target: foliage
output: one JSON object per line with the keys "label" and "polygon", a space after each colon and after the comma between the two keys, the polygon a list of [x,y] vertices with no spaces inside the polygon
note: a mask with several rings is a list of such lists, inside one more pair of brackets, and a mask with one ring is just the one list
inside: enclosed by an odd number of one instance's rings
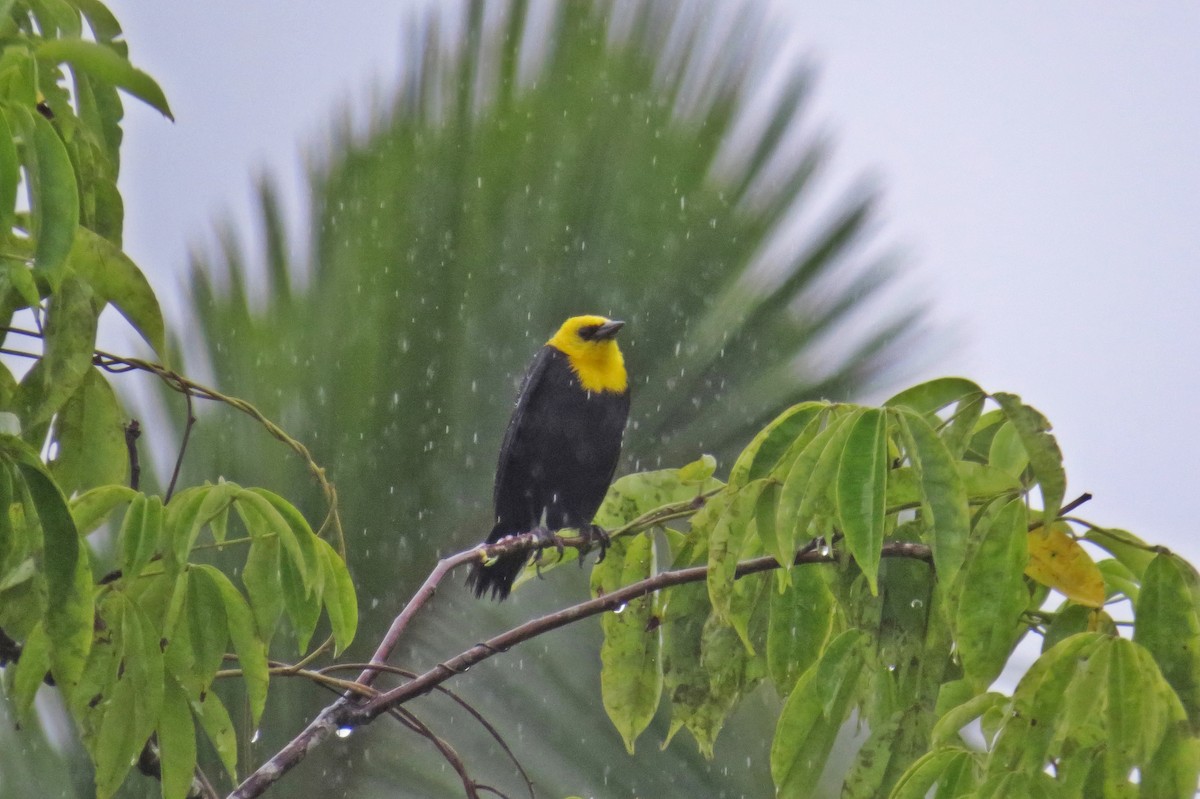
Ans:
{"label": "foliage", "polygon": [[[660,539],[652,528],[619,540],[592,573],[593,593],[602,595],[671,569],[706,563],[708,582],[663,590],[605,617],[601,689],[605,708],[630,751],[666,695],[674,730],[686,728],[708,756],[730,710],[766,681],[784,698],[769,763],[779,797],[815,797],[835,741],[852,719],[858,727],[858,755],[844,777],[842,796],[907,799],[934,796],[1192,797],[1200,767],[1200,575],[1183,560],[1124,531],[1106,529],[1058,511],[1066,484],[1061,456],[1044,417],[1013,394],[988,395],[967,380],[947,378],[913,387],[876,409],[836,403],[804,403],[786,410],[740,453],[727,483],[712,491],[687,528]],[[616,482],[600,514],[610,526],[624,525],[666,497],[700,492],[668,471],[629,475]],[[1042,637],[1042,652],[1009,696],[993,689],[1029,633]],[[738,577],[738,569],[765,555],[780,569]],[[797,558],[815,537],[825,557]]]}
{"label": "foliage", "polygon": [[[218,481],[156,496],[125,484],[136,480],[136,427],[132,430],[105,373],[145,367],[181,390],[203,396],[207,391],[161,366],[95,353],[98,318],[108,306],[118,310],[162,360],[166,358],[164,321],[147,279],[121,248],[123,208],[117,187],[123,90],[170,117],[167,101],[154,80],[131,64],[116,18],[97,0],[4,3],[0,24],[0,314],[5,352],[31,362],[18,380],[7,363],[0,365],[0,632],[5,693],[17,723],[32,724],[34,697],[44,683],[55,687],[93,764],[96,795],[113,796],[138,758],[159,755],[163,796],[183,797],[191,788],[196,757],[195,728],[203,730],[232,775],[238,758],[229,714],[213,686],[216,677],[240,676],[253,720],[262,714],[268,687],[267,649],[285,612],[304,650],[324,605],[340,651],[356,632],[356,601],[343,560],[286,500],[270,492]],[[241,590],[222,572],[204,562],[206,549],[247,545]],[[245,536],[240,542],[227,538],[231,511]],[[221,672],[229,648],[239,668]],[[97,529],[118,530],[111,546]],[[28,206],[17,199],[23,185]]]}

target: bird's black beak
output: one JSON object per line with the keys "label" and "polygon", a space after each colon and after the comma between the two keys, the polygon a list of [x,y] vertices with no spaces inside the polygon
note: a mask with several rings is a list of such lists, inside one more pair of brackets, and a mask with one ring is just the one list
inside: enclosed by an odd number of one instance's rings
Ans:
{"label": "bird's black beak", "polygon": [[626,322],[613,320],[600,325],[595,331],[593,335],[593,340],[606,340],[615,337]]}

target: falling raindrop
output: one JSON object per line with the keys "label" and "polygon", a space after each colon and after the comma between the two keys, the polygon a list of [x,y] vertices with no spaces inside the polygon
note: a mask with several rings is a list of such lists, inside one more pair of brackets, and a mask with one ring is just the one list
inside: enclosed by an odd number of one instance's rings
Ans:
{"label": "falling raindrop", "polygon": [[921,599],[913,599],[911,603],[911,607],[916,609],[922,608],[924,603]]}

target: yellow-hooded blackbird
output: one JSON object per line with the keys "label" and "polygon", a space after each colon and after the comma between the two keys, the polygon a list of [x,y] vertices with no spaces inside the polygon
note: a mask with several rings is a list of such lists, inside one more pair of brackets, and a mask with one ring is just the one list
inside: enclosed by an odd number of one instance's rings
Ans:
{"label": "yellow-hooded blackbird", "polygon": [[[485,541],[493,543],[504,537],[534,531],[553,531],[570,527],[587,536],[593,532],[592,520],[610,485],[618,459],[630,402],[629,386],[623,358],[614,337],[625,323],[587,314],[569,318],[535,356],[526,373],[501,446],[494,488],[495,525]],[[529,556],[525,552],[500,557],[490,564],[475,563],[468,581],[477,597],[490,591],[493,598],[505,599]]]}

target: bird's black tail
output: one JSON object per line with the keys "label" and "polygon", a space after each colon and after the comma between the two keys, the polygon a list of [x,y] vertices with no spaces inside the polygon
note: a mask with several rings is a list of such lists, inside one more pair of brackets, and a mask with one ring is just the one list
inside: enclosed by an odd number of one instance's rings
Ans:
{"label": "bird's black tail", "polygon": [[[501,601],[507,598],[517,577],[524,567],[529,556],[526,551],[500,556],[492,563],[485,565],[481,562],[474,562],[467,580],[467,585],[473,590],[476,597],[481,597],[490,591],[492,598]],[[513,535],[513,531],[503,528],[498,523],[487,538],[487,543],[493,543],[508,535]]]}

